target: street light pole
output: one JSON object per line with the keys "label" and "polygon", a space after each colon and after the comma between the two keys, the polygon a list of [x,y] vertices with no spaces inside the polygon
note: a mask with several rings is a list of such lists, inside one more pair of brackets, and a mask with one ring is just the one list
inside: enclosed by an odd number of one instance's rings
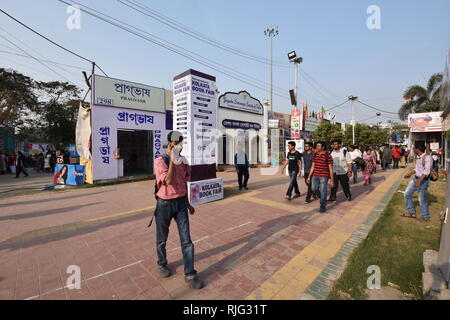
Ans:
{"label": "street light pole", "polygon": [[273,112],[273,71],[272,52],[272,38],[279,34],[278,29],[278,27],[269,29],[265,29],[264,34],[270,38],[270,99],[269,110]]}
{"label": "street light pole", "polygon": [[351,100],[352,104],[352,136],[352,143],[354,146],[355,142],[355,124],[354,107],[354,101],[359,98],[354,96],[349,96],[348,99]]}

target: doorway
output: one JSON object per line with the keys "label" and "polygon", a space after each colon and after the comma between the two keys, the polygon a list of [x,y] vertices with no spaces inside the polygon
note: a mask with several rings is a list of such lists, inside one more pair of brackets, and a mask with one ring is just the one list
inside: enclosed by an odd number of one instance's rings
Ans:
{"label": "doorway", "polygon": [[121,158],[124,159],[124,176],[131,176],[152,174],[153,170],[153,166],[152,155],[153,151],[152,144],[152,132],[143,130],[132,130],[118,129],[118,147],[120,150]]}

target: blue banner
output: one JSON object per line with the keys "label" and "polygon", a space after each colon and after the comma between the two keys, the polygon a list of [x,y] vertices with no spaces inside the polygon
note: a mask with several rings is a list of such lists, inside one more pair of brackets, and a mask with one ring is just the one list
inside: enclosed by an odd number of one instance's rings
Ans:
{"label": "blue banner", "polygon": [[53,178],[53,183],[61,185],[80,185],[84,184],[85,178],[85,167],[86,166],[82,165],[57,164],[56,165],[55,170]]}

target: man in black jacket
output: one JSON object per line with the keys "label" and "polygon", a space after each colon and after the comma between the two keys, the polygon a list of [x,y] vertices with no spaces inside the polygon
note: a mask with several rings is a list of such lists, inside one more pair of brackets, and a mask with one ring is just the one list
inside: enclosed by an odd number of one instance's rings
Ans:
{"label": "man in black jacket", "polygon": [[28,178],[28,174],[25,169],[25,157],[21,151],[19,151],[17,152],[16,169],[16,178],[19,178],[20,173],[23,172],[26,178],[27,176]]}
{"label": "man in black jacket", "polygon": [[[239,152],[235,154],[234,158],[234,162],[238,177],[239,190],[240,190],[244,187],[245,190],[248,190],[247,184],[249,179],[249,164],[247,156],[248,155],[244,152]],[[244,177],[244,181],[242,181],[243,179]]]}

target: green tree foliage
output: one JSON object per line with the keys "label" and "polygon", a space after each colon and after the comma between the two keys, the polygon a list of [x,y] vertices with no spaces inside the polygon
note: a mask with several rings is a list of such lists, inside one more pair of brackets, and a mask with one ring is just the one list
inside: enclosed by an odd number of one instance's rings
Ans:
{"label": "green tree foliage", "polygon": [[[360,124],[356,124],[355,129],[355,144],[361,146],[374,146],[381,145],[388,142],[389,130],[380,128],[379,126],[372,126]],[[342,131],[340,126],[324,121],[313,133],[314,141],[316,142],[321,141],[330,144],[332,140],[337,139],[341,140],[345,146],[352,145],[352,126],[347,126],[345,131]]]}
{"label": "green tree foliage", "polygon": [[66,82],[61,82],[55,81],[53,82],[37,82],[36,87],[41,99],[39,104],[35,111],[37,115],[37,126],[41,128],[43,132],[49,141],[57,145],[65,146],[75,141],[75,130],[78,110],[80,99],[80,89],[77,87]]}
{"label": "green tree foliage", "polygon": [[54,144],[58,146],[66,146],[75,141],[75,129],[78,109],[80,98],[80,90],[77,86],[64,82],[55,81],[47,82],[36,81],[16,71],[3,69],[0,68],[0,125],[5,126],[12,126],[16,128],[17,137],[19,141],[28,142],[46,142]]}
{"label": "green tree foliage", "polygon": [[443,74],[438,73],[431,76],[429,80],[426,88],[418,85],[414,85],[407,88],[403,96],[411,100],[405,102],[399,110],[399,116],[401,120],[407,120],[409,113],[415,113],[428,112],[439,111],[441,108],[440,99],[440,95],[443,77]]}
{"label": "green tree foliage", "polygon": [[317,128],[313,133],[314,141],[317,142],[323,142],[329,145],[333,139],[337,139],[342,140],[343,138],[343,133],[340,126],[335,124],[333,124],[328,121],[323,121]]}
{"label": "green tree foliage", "polygon": [[22,118],[28,115],[30,109],[36,106],[38,102],[37,97],[33,91],[34,87],[34,81],[30,78],[16,71],[8,69],[0,68],[0,126],[11,126],[13,127],[22,124]]}

